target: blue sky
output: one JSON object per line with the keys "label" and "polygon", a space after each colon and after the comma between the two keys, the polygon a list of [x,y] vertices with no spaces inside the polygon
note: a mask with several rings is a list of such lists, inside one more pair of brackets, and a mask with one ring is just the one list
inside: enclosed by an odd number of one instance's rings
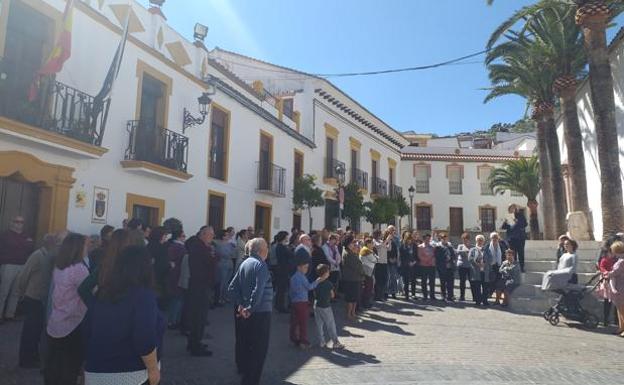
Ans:
{"label": "blue sky", "polygon": [[[417,66],[443,61],[482,50],[491,31],[515,10],[534,1],[526,0],[500,0],[488,8],[485,0],[231,0],[167,0],[162,10],[174,28],[190,39],[195,21],[210,27],[206,43],[209,48],[217,46],[260,59],[311,73],[337,73]],[[468,60],[469,64],[449,66],[431,70],[374,76],[329,79],[398,131],[412,130],[443,135],[488,128],[496,122],[513,122],[523,117],[526,107],[523,98],[508,96],[483,105],[488,80],[482,57]]]}

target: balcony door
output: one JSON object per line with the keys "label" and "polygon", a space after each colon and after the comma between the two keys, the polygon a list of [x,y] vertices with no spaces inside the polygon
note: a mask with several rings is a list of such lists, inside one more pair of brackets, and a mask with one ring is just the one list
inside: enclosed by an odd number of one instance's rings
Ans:
{"label": "balcony door", "polygon": [[358,179],[357,170],[359,168],[358,159],[358,150],[354,149],[351,149],[351,183],[358,183]]}
{"label": "balcony door", "polygon": [[0,72],[6,73],[6,80],[0,80],[0,114],[33,125],[38,124],[38,111],[34,105],[28,102],[28,92],[36,73],[40,68],[52,48],[54,33],[54,21],[18,0],[13,0],[10,4],[6,34],[4,58],[0,58]]}
{"label": "balcony door", "polygon": [[138,160],[143,160],[158,164],[164,162],[164,152],[165,140],[164,133],[158,128],[164,126],[166,85],[148,74],[144,73],[142,77],[141,97],[140,106],[140,123],[136,132],[135,151]]}
{"label": "balcony door", "polygon": [[259,180],[259,186],[258,186],[260,190],[271,190],[272,172],[272,165],[273,143],[272,137],[261,133],[260,138],[259,165],[259,172],[258,176]]}

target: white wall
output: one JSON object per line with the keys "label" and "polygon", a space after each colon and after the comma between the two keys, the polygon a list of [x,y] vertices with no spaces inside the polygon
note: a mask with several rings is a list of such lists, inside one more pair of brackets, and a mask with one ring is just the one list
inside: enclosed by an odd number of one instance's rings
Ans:
{"label": "white wall", "polygon": [[[581,84],[577,93],[577,101],[579,120],[583,137],[583,146],[585,157],[586,176],[591,217],[593,222],[594,236],[596,240],[601,240],[603,228],[602,221],[600,170],[594,120],[591,102],[591,92],[588,80]],[[614,84],[614,91],[616,110],[615,114],[618,134],[620,159],[620,166],[624,171],[624,55],[624,46],[621,40],[612,50],[610,55]],[[567,154],[563,134],[563,121],[559,119],[557,128],[562,154],[562,163],[567,163]]]}

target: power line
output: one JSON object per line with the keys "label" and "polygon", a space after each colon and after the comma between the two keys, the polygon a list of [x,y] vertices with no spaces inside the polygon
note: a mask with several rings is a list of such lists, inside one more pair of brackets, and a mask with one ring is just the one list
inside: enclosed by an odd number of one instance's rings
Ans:
{"label": "power line", "polygon": [[[324,73],[311,74],[308,76],[314,76],[323,78],[344,77],[367,76],[372,76],[392,73],[409,72],[431,69],[453,65],[460,65],[482,63],[477,61],[464,62],[464,60],[480,56],[488,52],[490,50],[485,50],[467,55],[442,62],[427,65],[401,68],[390,69],[362,72],[334,73]],[[218,61],[222,61],[233,64],[269,72],[281,73],[285,75],[289,74],[290,76],[284,78],[284,80],[294,80],[308,78],[305,74],[295,70],[291,70],[284,68],[268,68],[264,66],[255,65],[234,60],[222,58],[217,58]],[[272,64],[267,63],[268,67]]]}
{"label": "power line", "polygon": [[328,74],[316,74],[316,76],[328,78],[329,77],[341,77],[364,76],[378,75],[383,74],[403,72],[416,71],[430,69],[455,64],[464,60],[482,55],[488,52],[490,50],[485,50],[443,62],[428,65],[393,69],[379,70],[375,71],[363,72],[338,73]]}

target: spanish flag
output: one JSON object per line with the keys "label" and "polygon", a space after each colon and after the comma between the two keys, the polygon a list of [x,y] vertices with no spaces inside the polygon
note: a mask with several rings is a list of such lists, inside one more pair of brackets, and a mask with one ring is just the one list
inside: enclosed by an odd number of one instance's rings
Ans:
{"label": "spanish flag", "polygon": [[41,77],[52,75],[60,72],[65,62],[71,55],[71,37],[73,21],[73,10],[74,0],[67,0],[63,17],[63,28],[56,43],[46,61],[37,73],[29,91],[29,101],[32,101],[36,99],[41,83]]}

